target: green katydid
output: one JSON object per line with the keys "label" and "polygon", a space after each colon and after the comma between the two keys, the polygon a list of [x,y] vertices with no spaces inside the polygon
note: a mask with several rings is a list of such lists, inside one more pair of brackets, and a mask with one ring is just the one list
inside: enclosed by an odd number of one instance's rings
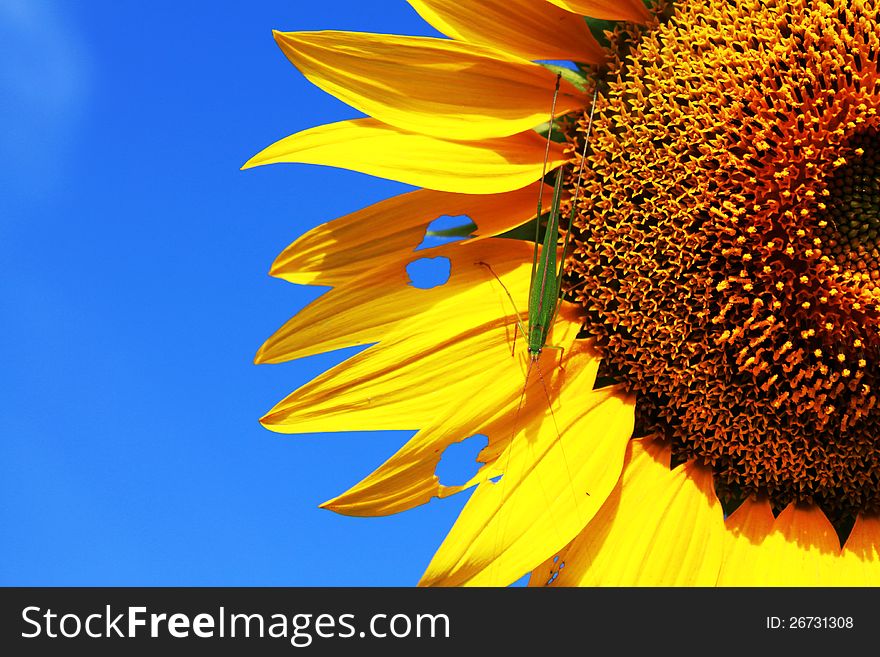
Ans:
{"label": "green katydid", "polygon": [[[597,86],[594,90],[583,149],[570,210],[568,228],[557,264],[557,244],[559,227],[563,174],[561,169],[556,173],[550,210],[543,240],[540,239],[540,222],[542,215],[542,193],[538,195],[535,239],[528,302],[527,328],[516,308],[516,304],[509,291],[488,263],[481,262],[501,285],[513,306],[518,330],[526,337],[529,361],[516,413],[517,417],[522,407],[533,367],[538,370],[544,392],[550,404],[550,414],[555,427],[556,420],[547,386],[539,363],[540,355],[545,348],[560,349],[560,368],[564,354],[564,347],[548,345],[547,341],[560,309],[560,298],[565,261],[570,240],[572,222],[575,216],[598,91]],[[560,77],[558,74],[554,94],[542,179],[546,176],[546,168],[549,151],[553,117],[559,88]],[[507,448],[507,463],[502,472],[509,470],[512,445]],[[497,547],[501,528],[501,523],[496,528],[495,542]],[[568,470],[568,463],[560,440],[563,458]],[[570,485],[573,480],[570,470],[567,474]],[[578,496],[572,488],[572,493],[576,505]],[[502,487],[507,478],[502,476]],[[556,426],[557,437],[560,430]]]}
{"label": "green katydid", "polygon": [[[517,311],[516,318],[518,330],[526,337],[529,363],[523,390],[524,396],[533,365],[537,366],[543,383],[543,378],[538,361],[544,348],[558,349],[564,353],[564,348],[546,343],[558,313],[564,266],[571,235],[571,223],[575,215],[592,124],[598,86],[593,95],[585,140],[569,216],[569,223],[557,267],[557,254],[556,241],[558,236],[563,175],[561,168],[556,174],[551,207],[543,240],[539,240],[540,218],[542,214],[542,192],[538,195],[536,230],[530,283],[527,327]],[[555,109],[561,75],[557,75],[556,87],[551,112],[551,128],[548,132],[547,147],[548,153],[552,128],[552,115]],[[501,284],[512,304],[516,305],[510,293],[487,263],[481,262]],[[547,158],[545,153],[545,169]]]}

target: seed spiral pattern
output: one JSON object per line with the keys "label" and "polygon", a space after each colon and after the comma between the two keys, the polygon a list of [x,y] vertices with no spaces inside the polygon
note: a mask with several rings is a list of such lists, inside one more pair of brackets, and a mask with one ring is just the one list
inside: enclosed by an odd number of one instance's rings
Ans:
{"label": "seed spiral pattern", "polygon": [[[661,431],[672,440],[677,459],[695,458],[712,467],[718,492],[727,501],[755,494],[766,495],[778,509],[794,500],[819,504],[839,526],[856,512],[880,510],[880,369],[880,264],[877,247],[880,213],[878,52],[880,36],[874,0],[825,1],[710,0],[704,3],[676,3],[674,15],[637,33],[635,26],[620,26],[609,37],[618,55],[606,77],[607,86],[596,108],[583,192],[572,228],[575,246],[568,264],[567,287],[585,310],[584,332],[595,337],[611,374],[639,393],[639,431]],[[575,149],[587,123],[583,116],[570,138]]]}

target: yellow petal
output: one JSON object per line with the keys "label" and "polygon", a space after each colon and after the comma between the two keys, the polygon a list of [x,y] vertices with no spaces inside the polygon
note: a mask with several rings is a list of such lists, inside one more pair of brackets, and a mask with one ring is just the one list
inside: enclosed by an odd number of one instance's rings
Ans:
{"label": "yellow petal", "polygon": [[[442,486],[435,472],[444,450],[453,443],[483,432],[481,421],[484,415],[475,410],[470,418],[444,418],[442,422],[417,432],[403,447],[376,470],[346,492],[324,503],[320,506],[345,515],[358,516],[384,516],[404,511],[427,502],[433,497],[445,497],[474,485],[474,480],[460,486]],[[486,398],[484,410],[488,411],[496,397],[494,393],[504,391],[497,388],[489,388],[493,394]],[[504,400],[498,398],[498,403],[504,404]],[[482,470],[475,477],[484,475]]]}
{"label": "yellow petal", "polygon": [[[251,158],[242,168],[282,162],[296,162],[340,167],[435,190],[476,194],[491,194],[519,189],[539,179],[543,170],[546,141],[535,132],[526,132],[508,137],[467,142],[447,140],[400,130],[371,119],[357,119],[315,127],[278,141]],[[552,143],[547,168],[551,170],[566,161],[561,144]]]}
{"label": "yellow petal", "polygon": [[728,517],[725,523],[728,533],[725,539],[724,561],[717,582],[718,586],[750,586],[761,585],[772,574],[761,569],[772,568],[771,560],[761,561],[760,555],[765,537],[771,533],[775,521],[770,504],[765,498],[758,501],[747,500],[732,514]]}
{"label": "yellow petal", "polygon": [[478,195],[419,190],[394,197],[321,225],[305,234],[281,253],[272,265],[270,274],[298,284],[337,285],[415,249],[424,237],[426,229],[433,220],[443,216],[466,216],[478,226],[474,236],[484,237],[502,233],[531,219],[535,214],[540,182],[520,189],[500,194]]}
{"label": "yellow petal", "polygon": [[641,0],[548,0],[553,4],[568,11],[590,17],[609,20],[625,20],[643,23],[648,21],[650,15]]}
{"label": "yellow petal", "polygon": [[859,516],[847,540],[842,552],[843,567],[840,576],[837,580],[836,585],[843,586],[880,586],[880,517],[873,515],[871,516]]}
{"label": "yellow petal", "polygon": [[[396,453],[374,472],[352,488],[322,506],[351,515],[382,515],[399,512],[428,501],[432,496],[445,497],[501,473],[504,461],[497,458],[522,427],[532,427],[550,422],[547,395],[555,398],[559,385],[592,384],[598,364],[595,353],[587,342],[573,340],[580,328],[574,314],[568,313],[554,328],[554,337],[570,346],[563,359],[564,375],[557,354],[544,353],[539,361],[546,377],[530,376],[524,392],[528,359],[522,348],[514,358],[509,350],[498,360],[489,357],[479,358],[486,373],[468,395],[449,406],[439,406],[434,418]],[[450,444],[477,433],[489,437],[489,444],[477,458],[486,465],[465,484],[458,486],[442,486],[434,472],[443,452]],[[462,381],[451,379],[451,385],[460,386]]]}
{"label": "yellow petal", "polygon": [[[490,436],[490,445],[481,457],[482,462],[493,458],[513,433],[510,419],[527,424],[535,413],[547,414],[544,381],[552,391],[554,383],[565,378],[557,368],[558,353],[547,348],[540,361],[547,378],[531,377],[521,413],[515,413],[526,378],[525,342],[520,336],[516,358],[511,354],[515,323],[513,305],[496,278],[475,261],[487,257],[522,311],[526,301],[531,265],[531,249],[513,240],[488,240],[460,245],[465,281],[461,294],[439,297],[414,311],[405,304],[379,344],[331,370],[284,400],[263,421],[268,428],[288,433],[328,430],[399,428],[424,428],[398,454],[355,488],[326,505],[343,513],[359,515],[391,513],[459,489],[442,487],[432,473],[443,450],[450,443],[478,432]],[[575,305],[563,304],[551,339],[572,344],[582,322]],[[582,372],[596,357],[581,341],[564,352],[565,372]],[[361,320],[333,319],[352,330],[360,330],[358,322],[376,322],[365,308]],[[295,339],[303,346],[312,341]],[[453,273],[460,268],[453,259]],[[511,255],[501,260],[507,249]],[[324,330],[333,330],[331,322]]]}
{"label": "yellow petal", "polygon": [[641,439],[631,441],[631,449],[620,482],[600,511],[574,541],[554,559],[549,560],[533,573],[531,584],[622,586],[704,586],[714,584],[721,560],[724,534],[723,513],[715,495],[710,470],[689,463],[670,470],[670,450],[657,441]]}
{"label": "yellow petal", "polygon": [[[435,425],[439,408],[453,408],[487,388],[514,387],[522,380],[510,351],[515,325],[515,310],[490,272],[478,262],[484,256],[497,258],[488,260],[505,284],[521,310],[526,303],[532,252],[525,243],[513,244],[514,240],[486,240],[460,245],[463,267],[455,266],[445,288],[452,282],[454,293],[415,289],[410,299],[414,304],[421,294],[427,301],[416,314],[404,303],[386,320],[376,311],[377,303],[384,303],[382,312],[389,311],[388,304],[377,300],[360,309],[360,323],[351,328],[335,318],[331,324],[317,327],[329,332],[327,340],[333,339],[333,331],[341,335],[352,329],[363,332],[381,323],[382,341],[327,371],[283,400],[260,421],[269,429],[286,433],[322,431],[414,429]],[[309,341],[290,331],[273,350],[306,353]],[[508,254],[508,259],[497,259],[498,254]],[[373,289],[370,299],[377,299]]]}
{"label": "yellow petal", "polygon": [[[555,413],[556,424],[550,419],[539,426],[525,426],[518,430],[507,451],[496,462],[504,473],[499,482],[485,481],[478,486],[428,567],[420,585],[449,585],[496,586],[510,584],[568,543],[595,514],[617,481],[634,422],[634,400],[613,387],[590,391],[573,378],[570,385],[580,391],[566,400],[564,390]],[[578,379],[581,373],[570,373]],[[595,378],[595,369],[588,373]]]}
{"label": "yellow petal", "polygon": [[840,547],[836,532],[821,510],[816,506],[802,507],[790,504],[774,521],[768,501],[746,501],[726,521],[725,557],[718,578],[718,585],[745,586],[827,586],[836,584],[841,570]]}
{"label": "yellow petal", "polygon": [[[438,410],[448,408],[459,402],[463,395],[475,395],[479,385],[487,386],[492,384],[485,372],[494,370],[473,355],[481,352],[484,359],[500,359],[507,350],[506,342],[499,338],[499,322],[493,326],[474,323],[473,328],[466,332],[448,323],[418,340],[409,340],[403,336],[388,338],[327,371],[280,402],[260,420],[266,428],[283,433],[295,433],[360,430],[415,430],[435,421]],[[432,351],[427,348],[425,337],[433,337]],[[453,377],[462,377],[450,382]]]}
{"label": "yellow petal", "polygon": [[[275,39],[287,57],[312,83],[351,106],[382,122],[400,129],[447,139],[472,140],[507,136],[527,130],[547,121],[552,104],[556,75],[544,67],[488,47],[445,39],[336,31],[275,33]],[[562,79],[555,112],[560,115],[583,107],[586,99],[569,83]]]}
{"label": "yellow petal", "polygon": [[454,39],[490,46],[532,60],[569,60],[588,63],[602,63],[606,57],[581,17],[556,7],[543,0],[472,0],[466,3],[459,0],[408,0],[415,10],[430,24],[444,34]]}
{"label": "yellow petal", "polygon": [[[432,341],[445,342],[458,331],[466,332],[473,327],[511,315],[514,311],[509,302],[486,304],[486,298],[494,299],[494,280],[486,268],[475,263],[489,260],[500,273],[519,268],[518,283],[511,283],[512,290],[525,299],[525,294],[520,292],[533,251],[525,243],[514,240],[487,240],[462,244],[449,244],[413,253],[405,251],[320,297],[297,313],[260,348],[256,358],[256,363],[276,363],[350,346],[379,342],[395,331],[412,336],[412,348],[429,350],[436,346],[414,337],[426,331],[432,332]],[[451,275],[445,284],[427,290],[410,285],[406,264],[424,257],[449,259]]]}

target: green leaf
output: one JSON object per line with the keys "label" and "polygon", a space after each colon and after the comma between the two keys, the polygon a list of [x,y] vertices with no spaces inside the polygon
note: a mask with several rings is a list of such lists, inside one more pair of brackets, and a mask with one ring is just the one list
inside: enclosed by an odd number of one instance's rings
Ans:
{"label": "green leaf", "polygon": [[469,237],[478,226],[472,221],[468,221],[468,223],[443,229],[433,230],[426,231],[426,236],[430,237],[447,238]]}
{"label": "green leaf", "polygon": [[581,71],[550,63],[544,63],[543,66],[554,73],[561,75],[562,78],[573,85],[580,91],[585,92],[590,86],[587,76]]}
{"label": "green leaf", "polygon": [[605,33],[607,31],[612,31],[618,22],[612,20],[598,19],[590,17],[586,17],[585,20],[591,32],[602,47],[609,47],[610,42]]}

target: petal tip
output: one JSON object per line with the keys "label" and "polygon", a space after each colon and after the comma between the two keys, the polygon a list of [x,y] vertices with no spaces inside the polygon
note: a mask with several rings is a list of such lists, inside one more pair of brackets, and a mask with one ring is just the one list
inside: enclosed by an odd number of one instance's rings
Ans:
{"label": "petal tip", "polygon": [[272,431],[277,431],[277,424],[275,418],[277,412],[273,409],[268,412],[258,419],[261,426],[266,429]]}
{"label": "petal tip", "polygon": [[267,158],[265,154],[268,149],[264,149],[264,150],[260,152],[253,156],[244,163],[240,168],[241,171],[264,165],[268,163]]}
{"label": "petal tip", "polygon": [[276,278],[282,278],[284,273],[284,264],[281,260],[281,256],[279,256],[271,265],[268,271],[268,276]]}

